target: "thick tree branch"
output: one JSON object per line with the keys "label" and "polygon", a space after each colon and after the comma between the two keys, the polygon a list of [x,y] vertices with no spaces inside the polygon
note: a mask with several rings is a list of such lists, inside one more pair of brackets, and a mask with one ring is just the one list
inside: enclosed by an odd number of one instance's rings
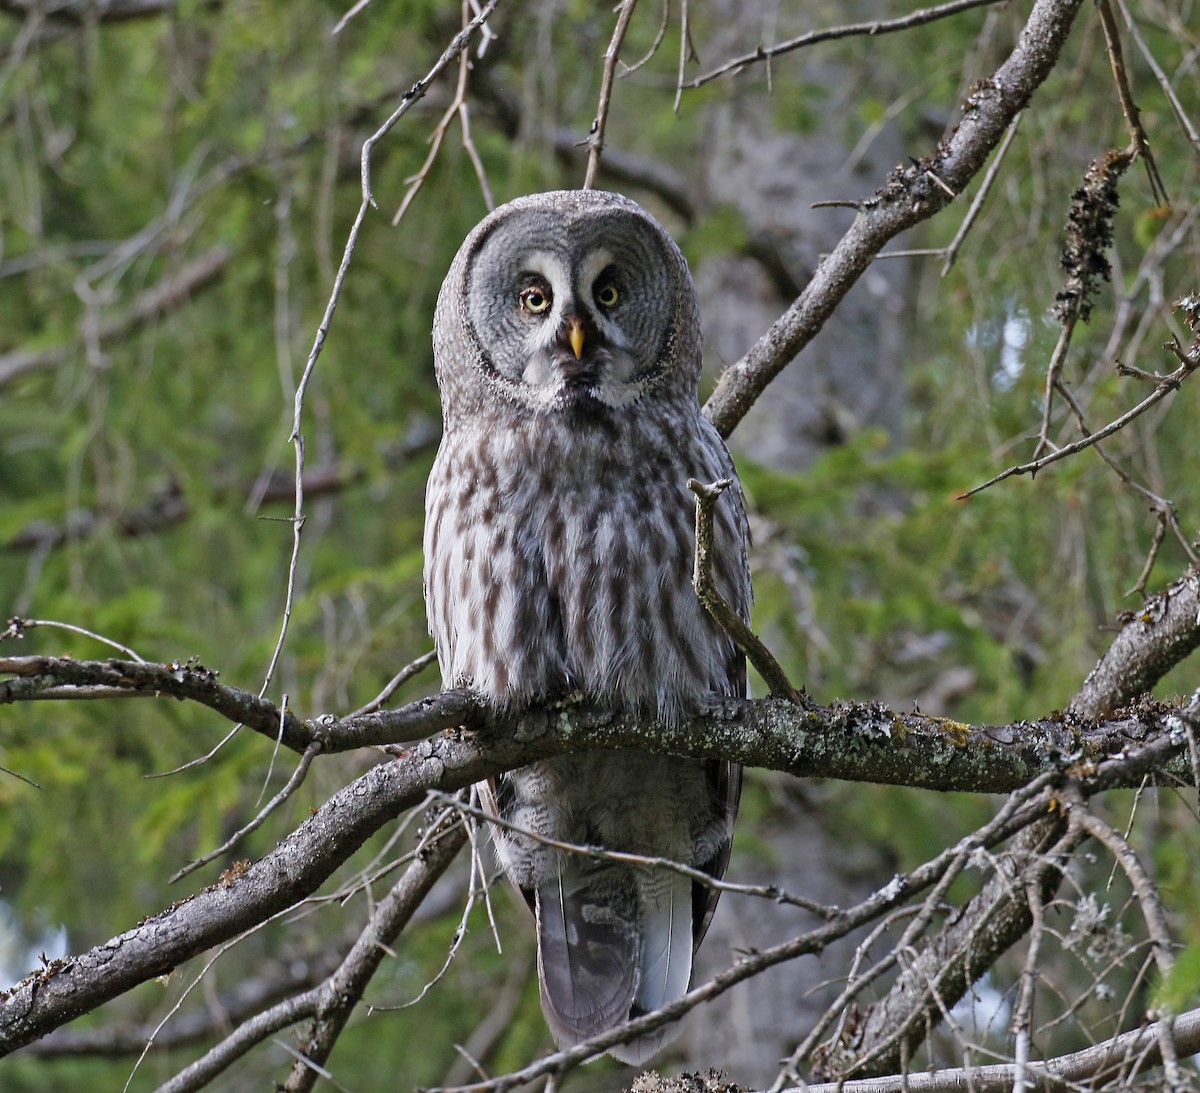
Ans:
{"label": "thick tree branch", "polygon": [[908,168],[898,169],[875,197],[863,203],[852,226],[820,265],[803,293],[743,357],[723,374],[704,411],[723,436],[728,436],[772,379],[806,346],[886,243],[901,232],[941,211],[977,175],[1009,126],[1054,67],[1083,0],[1038,0],[1011,54],[990,79],[981,81],[963,106],[961,120],[931,156]]}
{"label": "thick tree branch", "polygon": [[[202,1088],[253,1047],[276,1032],[311,1017],[303,1057],[318,1065],[324,1063],[334,1042],[395,939],[412,918],[433,885],[466,842],[465,826],[460,823],[430,839],[380,904],[373,909],[369,922],[338,967],[314,988],[287,998],[238,1024],[232,1033],[160,1088],[159,1093],[184,1093]],[[311,1067],[297,1065],[285,1088],[296,1091],[310,1088],[317,1072]]]}
{"label": "thick tree branch", "polygon": [[[449,692],[398,711],[327,724],[288,722],[287,737],[319,733],[326,749],[353,740],[356,746],[397,738],[389,726],[413,727],[414,722],[482,725],[478,732],[452,728],[414,746],[401,759],[375,767],[332,796],[312,817],[238,878],[212,886],[88,952],[56,962],[32,974],[0,999],[0,1053],[7,1053],[302,900],[316,889],[377,830],[423,800],[430,789],[453,791],[534,760],[582,748],[634,747],[683,755],[718,757],[795,773],[989,791],[1024,785],[1041,772],[1069,768],[1085,794],[1120,785],[1136,785],[1146,775],[1168,773],[1187,779],[1187,727],[1195,724],[1200,710],[1147,703],[1108,725],[1048,721],[980,730],[916,714],[895,714],[874,704],[802,711],[784,700],[732,701],[712,716],[668,729],[634,717],[563,707],[534,711],[503,723],[487,716],[470,696]],[[178,666],[165,677],[184,690],[198,672]],[[108,661],[112,678],[155,666]],[[207,672],[194,684],[209,702],[220,688]],[[243,701],[255,713],[268,704],[243,693]],[[0,661],[0,671],[13,671],[20,661],[45,657]],[[5,689],[38,679],[28,676],[5,683]]]}
{"label": "thick tree branch", "polygon": [[[284,745],[301,753],[318,739],[325,754],[409,742],[446,730],[465,729],[444,759],[453,765],[469,764],[489,774],[578,748],[635,748],[681,755],[716,757],[807,777],[826,777],[947,791],[1006,792],[1024,785],[1042,773],[1087,765],[1158,740],[1174,741],[1180,750],[1159,769],[1162,775],[1189,779],[1182,727],[1194,711],[1150,700],[1101,722],[1067,714],[998,726],[975,726],[917,712],[896,712],[876,703],[841,703],[801,708],[784,699],[726,700],[716,710],[678,725],[664,726],[639,717],[568,703],[511,715],[496,715],[468,692],[451,690],[396,709],[341,719],[329,716],[304,721],[252,693],[219,683],[214,671],[187,664],[156,665],[114,660],[96,662],[37,656],[0,659],[0,671],[15,677],[0,683],[0,704],[39,699],[93,699],[118,696],[171,697],[196,701],[272,739]],[[428,784],[427,788],[456,789],[478,778],[464,782]]]}
{"label": "thick tree branch", "polygon": [[1139,611],[1123,616],[1123,626],[1105,654],[1093,669],[1070,706],[1070,712],[1078,716],[1100,718],[1113,709],[1148,691],[1159,679],[1200,646],[1200,567],[1193,566],[1179,579],[1162,592],[1147,599]]}

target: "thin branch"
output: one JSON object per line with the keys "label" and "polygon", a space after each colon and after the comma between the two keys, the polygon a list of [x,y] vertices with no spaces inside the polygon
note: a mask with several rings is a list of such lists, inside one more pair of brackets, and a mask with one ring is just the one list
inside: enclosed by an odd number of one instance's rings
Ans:
{"label": "thin branch", "polygon": [[322,745],[320,740],[313,740],[305,750],[296,768],[288,782],[258,813],[250,822],[236,832],[219,847],[198,859],[189,862],[170,877],[169,882],[174,883],[198,869],[229,852],[247,836],[255,830],[281,805],[295,792],[303,782],[313,759],[320,753]]}
{"label": "thin branch", "polygon": [[590,189],[595,187],[599,170],[600,159],[604,146],[604,139],[619,53],[636,5],[636,0],[622,0],[615,29],[605,54],[596,116],[593,121],[588,141],[589,153],[583,188]]}
{"label": "thin branch", "polygon": [[686,485],[696,496],[695,511],[696,542],[692,583],[700,602],[711,616],[731,637],[739,649],[757,669],[773,695],[786,698],[796,705],[803,705],[803,701],[770,651],[722,596],[712,576],[714,546],[712,510],[721,493],[732,484],[732,479],[723,479],[708,485],[690,478]]}
{"label": "thin branch", "polygon": [[[155,1042],[160,1049],[186,1046],[224,1034],[266,1008],[302,992],[324,979],[340,961],[326,953],[306,958],[302,954],[292,953],[285,959],[270,963],[261,955],[256,962],[256,975],[242,980],[231,989],[210,1000],[203,1009],[175,1016],[165,1028],[157,1031]],[[63,1028],[23,1048],[22,1055],[48,1059],[71,1057],[115,1058],[138,1054],[155,1031],[155,1027],[119,1020],[101,1027]]]}
{"label": "thin branch", "polygon": [[353,718],[374,712],[382,707],[395,693],[399,688],[437,660],[436,650],[430,650],[403,667],[385,686],[376,697],[347,716]]}
{"label": "thin branch", "polygon": [[1200,360],[1186,357],[1175,371],[1166,376],[1149,396],[1101,429],[1042,457],[1023,464],[1013,466],[981,484],[958,495],[958,500],[965,500],[1010,477],[1025,474],[1034,475],[1047,466],[1073,455],[1116,433],[1180,387],[1181,383],[1195,370]]}
{"label": "thin branch", "polygon": [[1197,153],[1200,153],[1200,134],[1180,102],[1172,84],[1149,48],[1129,9],[1124,0],[1116,0],[1132,37],[1153,73],[1164,95],[1170,104],[1181,126]]}
{"label": "thin branch", "polygon": [[970,230],[978,216],[997,177],[1006,155],[1017,133],[1022,114],[1018,112],[1008,127],[998,149],[990,162],[980,187],[951,243],[945,248],[943,264],[940,275],[945,278],[956,261],[958,253]]}
{"label": "thin branch", "polygon": [[[1092,1089],[1119,1076],[1122,1061],[1130,1055],[1142,1054],[1142,1069],[1149,1069],[1159,1064],[1157,1024],[1151,1024],[1076,1052],[1043,1061],[1027,1063],[1027,1077],[1042,1089],[1063,1089],[1085,1083]],[[952,1068],[905,1075],[905,1088],[912,1093],[958,1093],[969,1088],[976,1093],[1012,1093],[1017,1070],[1015,1064],[1006,1063],[966,1068]],[[802,1093],[895,1093],[900,1087],[895,1077],[874,1078],[804,1085]],[[1177,1017],[1173,1026],[1175,1045],[1180,1054],[1200,1052],[1200,1008]]]}
{"label": "thin branch", "polygon": [[684,86],[684,77],[687,61],[696,57],[690,38],[690,19],[689,0],[681,0],[680,46],[675,93],[673,104],[673,112],[678,115],[680,108]]}
{"label": "thin branch", "polygon": [[688,89],[698,88],[727,74],[736,74],[755,64],[770,61],[779,56],[821,42],[855,36],[874,36],[906,30],[957,14],[970,9],[998,2],[998,0],[955,0],[953,2],[917,11],[905,16],[890,20],[877,20],[809,32],[772,47],[758,46],[754,51],[726,62],[717,68],[681,85]]}
{"label": "thin branch", "polygon": [[653,41],[643,56],[631,65],[619,61],[621,68],[620,77],[624,78],[632,74],[641,68],[652,59],[657,52],[665,36],[670,16],[670,0],[664,0],[661,20]]}
{"label": "thin branch", "polygon": [[[1136,481],[1105,448],[1102,444],[1096,443],[1095,448],[1097,453],[1124,484],[1149,504],[1151,510],[1158,514],[1155,543],[1152,547],[1138,583],[1132,591],[1138,591],[1144,596],[1146,582],[1160,543],[1168,528],[1173,531],[1183,551],[1191,563],[1195,564],[1200,559],[1181,525],[1173,502],[1155,493],[1146,486]],[[1067,385],[1059,378],[1058,389],[1075,417],[1081,432],[1087,436],[1090,432],[1082,408]],[[1165,382],[1166,377],[1154,377]],[[1127,374],[1127,369],[1120,368],[1123,374]]]}
{"label": "thin branch", "polygon": [[[1040,457],[1042,452],[1054,448],[1049,436],[1051,426],[1055,392],[1061,389],[1061,373],[1079,315],[1080,300],[1077,298],[1072,301],[1068,312],[1063,319],[1060,332],[1047,367],[1044,392],[1041,424],[1033,455],[1035,461]],[[1084,430],[1085,437],[1089,431]]]}
{"label": "thin branch", "polygon": [[[800,1061],[811,1056],[827,1030],[837,1021],[839,1026],[833,1040],[833,1049],[840,1056],[846,1025],[844,1017],[864,990],[883,975],[893,970],[904,953],[909,953],[937,909],[942,908],[947,889],[973,859],[983,845],[969,836],[960,841],[951,860],[901,939],[887,954],[864,973],[852,972],[845,987],[813,1026],[788,1059],[772,1087],[772,1093],[777,1093],[791,1079],[799,1080]],[[930,956],[934,946],[929,946],[925,955],[903,969],[901,986],[894,987],[888,996],[902,998],[913,1013],[912,1020],[920,1020],[923,1015],[914,1005],[914,981],[921,985],[916,990],[934,992],[939,984],[925,973],[927,968],[950,970],[965,948],[974,941],[973,933],[968,932],[964,943],[955,938],[938,937],[940,946],[935,955]],[[1035,794],[1050,784],[1049,778],[1032,783],[1009,797],[991,821],[991,825],[1002,825]],[[880,1053],[887,1047],[898,1044],[906,1051],[909,1043],[901,1038],[907,1024],[901,1023],[885,1043],[868,1042],[866,1046]],[[1010,883],[998,873],[996,879],[987,886],[994,890],[999,885],[999,894],[986,897],[989,910],[997,906]],[[867,1011],[868,1016],[882,1012],[887,1002],[886,998]],[[828,1046],[823,1052],[827,1060],[831,1051]],[[863,1063],[861,1059],[853,1063],[856,1070]]]}
{"label": "thin branch", "polygon": [[[400,204],[391,221],[393,226],[398,224],[423,186],[437,158],[443,139],[453,120],[457,117],[461,125],[463,145],[471,161],[481,188],[488,211],[494,209],[494,201],[486,173],[471,136],[467,93],[469,74],[471,69],[469,53],[464,49],[459,56],[458,78],[453,98],[439,120],[430,139],[430,151],[418,172],[406,180],[408,187]],[[470,3],[464,2],[462,6],[462,22],[464,27],[470,23]]]}
{"label": "thin branch", "polygon": [[646,868],[659,868],[685,876],[695,883],[713,890],[766,899],[774,903],[798,907],[826,920],[834,919],[840,912],[837,908],[792,895],[775,885],[753,885],[726,881],[672,859],[609,850],[604,847],[567,842],[543,835],[528,828],[503,819],[446,794],[435,792],[430,795],[446,806],[475,819],[512,832],[539,844],[594,860],[624,863]]}
{"label": "thin branch", "polygon": [[6,628],[0,634],[0,641],[7,639],[23,640],[27,631],[39,627],[55,628],[78,634],[117,650],[140,664],[147,663],[136,651],[110,638],[74,624],[54,620],[36,619],[13,616],[8,621]]}
{"label": "thin branch", "polygon": [[1169,205],[1169,197],[1151,150],[1148,135],[1141,121],[1140,112],[1134,101],[1125,67],[1119,33],[1109,0],[1097,0],[1096,4],[1105,38],[1106,47],[1118,96],[1130,135],[1133,148],[1146,165],[1152,196],[1159,206]]}

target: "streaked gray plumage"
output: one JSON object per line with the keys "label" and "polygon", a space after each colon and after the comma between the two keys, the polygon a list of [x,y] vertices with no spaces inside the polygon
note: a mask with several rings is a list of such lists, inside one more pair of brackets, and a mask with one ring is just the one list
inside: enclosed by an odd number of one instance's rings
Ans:
{"label": "streaked gray plumage", "polygon": [[[520,708],[577,691],[599,705],[675,722],[745,688],[745,663],[727,635],[707,616],[691,588],[694,508],[685,482],[735,476],[729,455],[697,404],[702,339],[694,287],[683,256],[661,226],[634,202],[610,192],[563,191],[520,198],[489,215],[465,240],[441,288],[434,327],[435,360],[445,431],[426,491],[425,580],[428,614],[446,686],[471,685],[499,707]],[[503,867],[536,914],[542,1005],[557,1042],[566,1046],[682,996],[690,984],[693,956],[715,907],[716,894],[670,871],[591,861],[497,827],[494,835]],[[566,755],[509,773],[482,788],[490,813],[544,837],[681,861],[720,877],[727,862],[742,773],[733,764],[620,751]],[[717,584],[744,618],[750,603],[746,526],[740,488],[724,493],[716,510]],[[616,1057],[640,1064],[672,1036],[672,1027],[612,1050]]]}

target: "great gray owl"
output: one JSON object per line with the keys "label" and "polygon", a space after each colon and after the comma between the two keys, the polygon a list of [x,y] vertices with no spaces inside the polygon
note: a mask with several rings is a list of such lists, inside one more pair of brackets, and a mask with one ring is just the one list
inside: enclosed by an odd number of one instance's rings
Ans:
{"label": "great gray owl", "polygon": [[[597,191],[560,191],[521,198],[494,211],[465,239],[440,290],[433,331],[445,431],[427,488],[425,551],[426,604],[445,686],[470,686],[499,708],[518,709],[576,692],[600,706],[674,722],[745,690],[745,663],[729,636],[708,616],[691,587],[695,509],[685,481],[734,477],[730,455],[697,404],[702,337],[694,287],[682,253],[657,221],[628,198]],[[690,986],[693,957],[715,908],[717,893],[670,870],[587,859],[498,826],[493,832],[503,868],[535,913],[542,1008],[559,1045],[572,1044],[680,997]],[[742,776],[737,765],[628,751],[592,751],[534,763],[480,787],[490,814],[543,837],[680,861],[720,878],[726,867]],[[746,520],[737,484],[721,496],[715,515],[717,585],[744,618],[750,605]],[[622,1060],[640,1064],[674,1035],[671,1027],[612,1050]]]}

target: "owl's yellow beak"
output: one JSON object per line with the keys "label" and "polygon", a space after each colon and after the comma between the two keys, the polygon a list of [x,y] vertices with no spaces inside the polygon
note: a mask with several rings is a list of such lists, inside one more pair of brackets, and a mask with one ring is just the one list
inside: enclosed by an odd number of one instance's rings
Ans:
{"label": "owl's yellow beak", "polygon": [[568,332],[567,337],[576,358],[581,359],[584,342],[584,332],[582,320],[577,316],[572,316],[567,320]]}

